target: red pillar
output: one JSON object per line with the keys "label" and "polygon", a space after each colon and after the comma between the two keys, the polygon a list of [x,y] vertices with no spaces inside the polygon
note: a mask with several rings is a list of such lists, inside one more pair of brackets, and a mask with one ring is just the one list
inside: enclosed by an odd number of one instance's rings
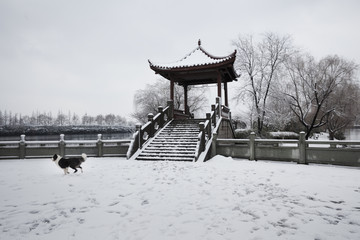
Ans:
{"label": "red pillar", "polygon": [[174,100],[174,80],[171,79],[170,82],[170,98],[173,102]]}
{"label": "red pillar", "polygon": [[189,114],[188,109],[188,86],[186,85],[184,85],[184,108],[185,114]]}
{"label": "red pillar", "polygon": [[222,98],[220,97],[222,97],[221,94],[222,96],[221,91],[222,93],[221,84],[221,79],[222,81],[220,72],[218,72],[217,81],[218,95],[218,97]]}
{"label": "red pillar", "polygon": [[228,92],[227,83],[225,80],[224,85],[225,99],[225,106],[229,107],[228,100]]}

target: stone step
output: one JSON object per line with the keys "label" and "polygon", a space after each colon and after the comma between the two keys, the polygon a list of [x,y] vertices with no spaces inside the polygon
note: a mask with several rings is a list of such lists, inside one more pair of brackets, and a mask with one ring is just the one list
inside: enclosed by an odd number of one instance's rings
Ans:
{"label": "stone step", "polygon": [[144,150],[143,150],[141,154],[185,154],[183,155],[195,154],[195,149],[193,149],[190,151],[185,151],[187,150],[183,151],[175,150],[173,151],[162,149],[155,150],[151,149],[146,149]]}
{"label": "stone step", "polygon": [[198,136],[198,134],[187,135],[183,134],[176,135],[172,134],[174,135],[168,134],[161,134],[156,137],[157,138],[167,139],[174,138],[197,138]]}
{"label": "stone step", "polygon": [[154,142],[149,145],[150,146],[174,146],[172,147],[181,146],[196,146],[197,144],[197,142]]}
{"label": "stone step", "polygon": [[147,150],[155,150],[153,151],[157,150],[170,151],[170,150],[175,151],[195,151],[196,148],[193,146],[187,146],[181,147],[177,146],[175,147],[163,146],[163,145],[159,147],[154,146],[150,146],[149,144],[149,146],[144,149]]}
{"label": "stone step", "polygon": [[175,135],[177,136],[171,135],[159,135],[155,138],[167,139],[171,139],[175,138],[182,139],[197,139],[198,134],[194,135]]}
{"label": "stone step", "polygon": [[170,161],[195,161],[196,149],[198,143],[199,127],[199,121],[193,120],[176,120],[171,123],[159,133],[153,141],[145,148],[142,151],[136,159],[138,160],[161,161],[167,160]]}
{"label": "stone step", "polygon": [[164,131],[173,132],[171,131],[184,132],[197,132],[195,131],[199,132],[199,131],[198,127],[197,129],[191,129],[185,128],[183,129],[179,128],[181,129],[177,128],[167,128],[162,131]]}
{"label": "stone step", "polygon": [[195,133],[199,133],[199,129],[179,129],[173,128],[175,129],[165,129],[161,132],[164,133],[162,132],[173,133],[189,133],[193,134]]}
{"label": "stone step", "polygon": [[148,156],[153,157],[195,157],[195,153],[189,154],[182,154],[170,153],[166,153],[160,152],[162,153],[142,153],[138,156],[142,157],[146,157],[144,156],[150,157]]}
{"label": "stone step", "polygon": [[143,156],[139,156],[135,159],[139,160],[148,161],[194,161],[195,157],[157,157]]}
{"label": "stone step", "polygon": [[191,138],[193,139],[185,138],[170,138],[168,139],[158,138],[153,140],[153,143],[157,143],[162,142],[160,143],[167,142],[179,142],[184,143],[188,142],[190,143],[197,142],[198,138]]}

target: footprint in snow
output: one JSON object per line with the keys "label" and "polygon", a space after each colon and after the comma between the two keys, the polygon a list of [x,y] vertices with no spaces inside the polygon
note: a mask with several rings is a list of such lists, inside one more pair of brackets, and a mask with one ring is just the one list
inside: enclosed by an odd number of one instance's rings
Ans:
{"label": "footprint in snow", "polygon": [[335,204],[340,204],[345,203],[345,202],[341,200],[339,201],[329,201]]}
{"label": "footprint in snow", "polygon": [[118,202],[120,201],[116,201],[116,202],[111,203],[107,206],[114,206],[120,203]]}

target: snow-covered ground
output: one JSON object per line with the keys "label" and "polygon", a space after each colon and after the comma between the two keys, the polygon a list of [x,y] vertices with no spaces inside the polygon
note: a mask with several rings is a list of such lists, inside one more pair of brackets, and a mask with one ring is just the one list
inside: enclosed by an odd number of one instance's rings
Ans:
{"label": "snow-covered ground", "polygon": [[217,156],[209,162],[203,163],[181,162],[153,162],[129,161],[122,158],[89,158],[83,165],[84,173],[66,175],[49,159],[19,160],[0,160],[0,239],[9,239],[124,239],[128,240],[143,239],[179,239],[183,240],[228,239],[360,239],[360,169],[343,167],[311,165],[299,165],[292,163],[269,162],[263,161],[254,162]]}

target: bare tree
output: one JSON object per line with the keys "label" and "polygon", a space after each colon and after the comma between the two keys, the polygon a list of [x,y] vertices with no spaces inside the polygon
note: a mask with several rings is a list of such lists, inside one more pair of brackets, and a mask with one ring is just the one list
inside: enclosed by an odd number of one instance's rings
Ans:
{"label": "bare tree", "polygon": [[356,121],[356,116],[360,114],[360,108],[359,104],[353,104],[357,103],[360,98],[360,89],[358,85],[353,83],[344,83],[335,90],[331,98],[327,102],[325,108],[329,109],[331,108],[335,109],[327,116],[327,122],[326,127],[329,133],[329,139],[334,140],[337,133],[339,132],[343,132],[344,129]]}
{"label": "bare tree", "polygon": [[287,66],[290,81],[287,92],[284,92],[288,98],[290,108],[297,117],[299,121],[306,129],[306,139],[311,135],[313,129],[319,128],[326,125],[328,122],[330,114],[335,111],[335,106],[327,103],[337,88],[342,85],[353,80],[356,67],[355,63],[347,61],[337,56],[330,56],[323,59],[318,62],[310,55],[299,55],[289,60]]}
{"label": "bare tree", "polygon": [[293,121],[294,117],[294,113],[290,110],[289,105],[285,98],[283,94],[279,94],[279,96],[273,96],[269,98],[267,112],[267,116],[264,121],[265,121],[266,125],[267,125],[274,130],[278,131],[281,130],[285,130],[292,121]]}
{"label": "bare tree", "polygon": [[97,115],[95,118],[95,122],[96,120],[97,125],[103,125],[104,120],[104,116],[101,114]]}
{"label": "bare tree", "polygon": [[[150,84],[146,85],[145,89],[141,89],[136,91],[134,98],[135,111],[132,115],[135,119],[141,122],[146,122],[148,113],[157,113],[159,105],[165,107],[169,98],[170,92],[169,81],[162,79],[158,79],[155,84]],[[196,112],[202,110],[207,102],[206,93],[206,88],[197,88],[189,86],[188,89],[188,103],[190,112]],[[174,108],[177,109],[184,109],[184,95],[182,86],[175,85]]]}
{"label": "bare tree", "polygon": [[135,111],[132,115],[135,119],[141,122],[146,122],[146,116],[150,113],[156,114],[159,106],[166,106],[169,93],[169,87],[166,83],[166,81],[162,79],[158,79],[155,84],[147,84],[145,89],[141,89],[137,90],[134,96]]}
{"label": "bare tree", "polygon": [[245,84],[241,88],[237,97],[239,99],[245,97],[251,97],[255,111],[257,124],[257,130],[260,135],[262,131],[267,110],[267,102],[273,90],[273,84],[282,74],[283,64],[291,53],[293,49],[289,35],[282,37],[272,33],[266,33],[260,43],[254,43],[252,36],[244,37],[239,36],[238,40],[233,42],[233,44],[237,49],[237,61],[236,66],[237,70],[241,72],[241,76],[245,79]]}
{"label": "bare tree", "polygon": [[107,114],[105,117],[105,123],[108,125],[114,125],[115,123],[116,116],[113,114]]}
{"label": "bare tree", "polygon": [[67,118],[65,114],[63,113],[61,112],[63,111],[59,111],[56,119],[56,123],[59,125],[66,125],[66,122]]}

